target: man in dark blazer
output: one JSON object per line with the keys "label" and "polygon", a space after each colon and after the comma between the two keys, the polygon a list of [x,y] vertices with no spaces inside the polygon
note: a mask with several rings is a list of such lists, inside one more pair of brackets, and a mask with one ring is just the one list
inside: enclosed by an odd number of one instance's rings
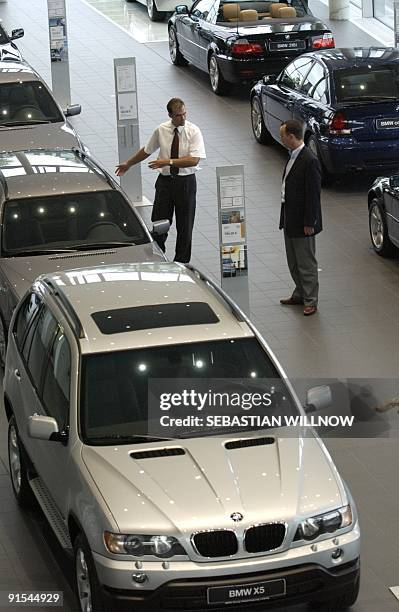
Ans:
{"label": "man in dark blazer", "polygon": [[305,146],[303,138],[303,126],[298,120],[288,120],[280,126],[280,136],[283,144],[290,152],[290,157],[284,169],[281,196],[282,201],[279,227],[284,230],[285,245],[288,265],[295,287],[291,297],[279,300],[282,305],[304,305],[303,315],[308,316],[317,313],[319,283],[318,282],[318,266],[315,254],[315,237],[322,229],[321,207],[320,203],[321,185],[321,169],[319,161],[311,151]]}

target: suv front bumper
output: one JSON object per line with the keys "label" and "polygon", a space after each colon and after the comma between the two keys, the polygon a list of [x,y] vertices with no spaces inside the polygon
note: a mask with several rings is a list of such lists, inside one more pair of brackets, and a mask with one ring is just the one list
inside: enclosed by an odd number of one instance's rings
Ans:
{"label": "suv front bumper", "polygon": [[[359,558],[351,562],[337,566],[329,570],[313,564],[298,566],[282,571],[233,576],[227,579],[218,577],[207,579],[177,580],[167,583],[155,591],[145,591],[138,593],[114,589],[104,588],[103,596],[108,608],[120,612],[127,612],[133,610],[140,612],[182,611],[189,612],[211,611],[216,612],[228,609],[237,609],[261,612],[269,608],[283,607],[317,601],[325,601],[338,598],[343,594],[352,589],[359,579],[360,571]],[[207,588],[218,586],[245,586],[246,584],[279,579],[286,579],[286,592],[285,596],[254,602],[241,602],[220,606],[207,604]]]}
{"label": "suv front bumper", "polygon": [[[284,578],[286,582],[286,595],[244,605],[254,610],[264,609],[268,605],[287,604],[335,598],[351,586],[358,579],[359,571],[360,535],[357,523],[351,531],[313,544],[311,543],[266,556],[225,561],[197,563],[192,561],[169,561],[165,567],[162,561],[143,561],[140,569],[136,569],[135,562],[131,560],[121,561],[112,559],[93,553],[99,580],[104,590],[104,596],[112,601],[112,607],[123,610],[135,609],[144,611],[169,610],[215,610],[222,609],[217,606],[207,604],[207,589],[216,586],[235,586]],[[148,579],[142,584],[135,583],[132,578],[133,573],[145,573]],[[341,560],[337,562],[332,557],[332,553],[338,547],[344,551]],[[234,603],[227,607],[236,608]]]}

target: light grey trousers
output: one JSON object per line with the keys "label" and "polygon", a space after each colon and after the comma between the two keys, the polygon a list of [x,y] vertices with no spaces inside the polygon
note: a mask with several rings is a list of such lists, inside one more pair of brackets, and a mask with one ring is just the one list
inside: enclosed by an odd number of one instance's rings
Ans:
{"label": "light grey trousers", "polygon": [[316,241],[315,236],[289,238],[285,231],[284,234],[287,261],[291,276],[295,284],[295,288],[293,292],[292,296],[296,298],[303,299],[305,305],[313,305],[317,306],[319,286],[318,277],[318,266],[315,254],[316,248]]}

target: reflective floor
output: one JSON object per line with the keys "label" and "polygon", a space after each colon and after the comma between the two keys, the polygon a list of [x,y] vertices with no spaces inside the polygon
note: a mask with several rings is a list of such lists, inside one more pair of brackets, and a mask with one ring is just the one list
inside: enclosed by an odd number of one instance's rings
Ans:
{"label": "reflective floor", "polygon": [[[116,138],[113,72],[113,57],[136,57],[138,74],[141,142],[145,143],[155,126],[166,119],[165,103],[175,95],[186,101],[190,119],[202,127],[208,155],[198,176],[198,203],[194,239],[194,264],[220,282],[218,243],[215,166],[244,163],[249,245],[249,293],[252,319],[266,338],[290,376],[314,378],[316,382],[322,377],[355,378],[397,378],[399,359],[399,260],[383,261],[372,252],[368,233],[366,195],[372,176],[352,176],[323,191],[322,203],[325,229],[318,239],[318,254],[320,269],[320,312],[309,320],[296,308],[281,308],[279,299],[290,294],[292,287],[286,264],[281,234],[277,229],[281,177],[287,155],[280,146],[262,147],[254,141],[251,131],[247,90],[237,91],[230,98],[219,98],[211,93],[207,76],[190,67],[177,69],[169,62],[164,24],[149,24],[144,6],[119,0],[90,0],[96,10],[81,0],[68,0],[72,101],[82,103],[83,113],[73,121],[83,139],[98,159],[112,171],[118,159]],[[388,592],[388,586],[399,585],[399,455],[396,440],[361,439],[357,440],[329,440],[328,445],[338,466],[347,480],[358,503],[363,531],[363,580],[359,602],[353,612],[399,612],[399,602]],[[6,464],[6,422],[0,410],[0,590],[10,588],[61,589],[65,595],[64,611],[77,610],[70,585],[70,566],[59,550],[40,513],[27,515],[20,512],[13,499]],[[8,28],[25,27],[26,35],[18,44],[30,63],[49,80],[50,74],[46,2],[11,0],[0,6],[0,15]],[[332,24],[339,46],[378,44],[349,22]],[[152,200],[155,174],[144,164],[142,168],[144,194]],[[132,32],[141,19],[146,36],[154,36],[148,44]],[[328,8],[313,1],[314,12],[324,18]],[[168,241],[168,253],[173,256],[173,232]],[[109,11],[107,20],[99,11]],[[114,10],[118,27],[112,23]]]}
{"label": "reflective floor", "polygon": [[138,2],[128,2],[125,0],[84,0],[88,4],[130,33],[135,40],[141,43],[165,41],[168,39],[166,22],[162,23],[151,22],[148,18],[146,6]]}

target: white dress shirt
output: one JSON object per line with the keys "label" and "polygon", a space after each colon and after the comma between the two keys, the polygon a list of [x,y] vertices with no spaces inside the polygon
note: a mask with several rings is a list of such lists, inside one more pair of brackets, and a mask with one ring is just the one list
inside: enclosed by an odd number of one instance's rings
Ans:
{"label": "white dress shirt", "polygon": [[281,192],[281,201],[285,203],[285,181],[291,169],[294,164],[296,159],[301,151],[305,145],[303,142],[300,146],[295,149],[291,151],[290,158],[286,166],[282,183]]}
{"label": "white dress shirt", "polygon": [[[203,138],[200,130],[197,126],[190,122],[186,121],[184,126],[178,126],[179,136],[179,158],[190,156],[205,159],[206,157]],[[171,156],[171,149],[175,127],[170,120],[158,126],[145,146],[144,151],[150,155],[159,149],[158,159],[169,159]],[[185,168],[179,168],[179,176],[183,176],[195,173],[199,169],[199,165]],[[170,165],[162,168],[158,169],[161,174],[168,176],[170,175]]]}

